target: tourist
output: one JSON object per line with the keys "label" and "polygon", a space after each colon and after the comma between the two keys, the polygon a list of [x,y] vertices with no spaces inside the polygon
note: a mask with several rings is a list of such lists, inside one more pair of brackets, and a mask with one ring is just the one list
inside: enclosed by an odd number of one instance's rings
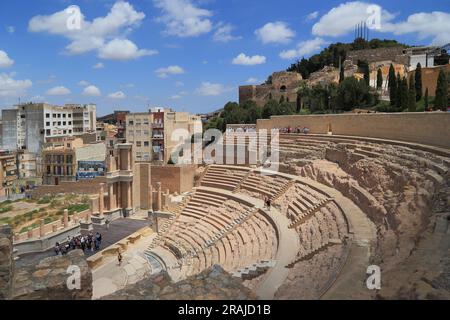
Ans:
{"label": "tourist", "polygon": [[106,229],[109,230],[109,220],[107,219],[106,218],[105,223]]}
{"label": "tourist", "polygon": [[54,248],[55,254],[55,255],[59,255],[60,251],[60,245],[57,241]]}
{"label": "tourist", "polygon": [[120,251],[118,253],[118,258],[117,256],[118,260],[118,265],[121,266],[122,260],[123,258]]}

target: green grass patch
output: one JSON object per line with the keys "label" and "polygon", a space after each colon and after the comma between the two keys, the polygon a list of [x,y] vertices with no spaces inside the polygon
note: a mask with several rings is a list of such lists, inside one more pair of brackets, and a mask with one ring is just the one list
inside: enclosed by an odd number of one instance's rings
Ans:
{"label": "green grass patch", "polygon": [[83,203],[79,203],[81,204],[75,204],[69,205],[67,209],[68,209],[69,214],[71,215],[75,213],[79,213],[89,209],[89,204]]}
{"label": "green grass patch", "polygon": [[8,212],[12,210],[13,208],[12,206],[8,205],[9,206],[4,206],[0,207],[0,214]]}

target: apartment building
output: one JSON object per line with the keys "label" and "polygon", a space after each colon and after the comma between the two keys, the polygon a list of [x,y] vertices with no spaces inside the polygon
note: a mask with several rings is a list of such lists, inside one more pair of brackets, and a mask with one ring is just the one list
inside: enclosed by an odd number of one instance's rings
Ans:
{"label": "apartment building", "polygon": [[46,143],[42,152],[42,161],[43,183],[57,185],[62,181],[76,181],[80,178],[92,178],[98,176],[104,175],[105,167],[106,147],[105,143],[84,144],[82,138],[68,137],[57,137],[51,139]]}
{"label": "apartment building", "polygon": [[154,162],[167,163],[171,157],[171,154],[180,142],[171,140],[174,129],[186,129],[189,133],[189,137],[196,133],[202,133],[202,122],[200,117],[192,115],[186,112],[175,112],[170,109],[158,108],[153,108],[145,113],[132,113],[127,115],[126,120],[126,141],[133,145],[133,154],[136,162]]}
{"label": "apartment building", "polygon": [[0,150],[0,197],[8,196],[12,193],[14,181],[17,179],[17,172],[16,157],[15,153],[7,150]]}
{"label": "apartment building", "polygon": [[96,105],[74,105],[56,106],[43,103],[28,103],[19,105],[12,109],[8,109],[2,110],[2,145],[3,149],[12,150],[26,150],[29,152],[38,154],[48,138],[77,135],[95,132],[96,124]]}

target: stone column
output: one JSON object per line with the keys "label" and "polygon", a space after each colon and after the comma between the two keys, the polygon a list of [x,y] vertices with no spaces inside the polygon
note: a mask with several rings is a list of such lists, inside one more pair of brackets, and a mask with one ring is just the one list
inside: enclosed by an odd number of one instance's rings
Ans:
{"label": "stone column", "polygon": [[127,168],[129,172],[130,171],[132,170],[132,149],[130,148],[131,149],[127,149],[128,164]]}
{"label": "stone column", "polygon": [[75,224],[78,223],[79,219],[78,213],[75,212],[73,215],[73,220]]}
{"label": "stone column", "polygon": [[67,228],[68,226],[68,219],[69,215],[68,214],[68,210],[66,209],[65,208],[63,218],[63,222],[64,228]]}
{"label": "stone column", "polygon": [[97,199],[96,198],[92,198],[92,197],[89,199],[90,203],[90,215],[92,215],[96,212],[94,212],[95,203]]}
{"label": "stone column", "polygon": [[161,211],[162,201],[162,191],[161,182],[158,182],[157,185],[157,192],[156,207],[156,211]]}
{"label": "stone column", "polygon": [[91,216],[93,211],[92,207],[92,203],[93,199],[92,198],[90,199],[91,203],[91,210],[88,211],[85,217],[85,223],[91,223]]}
{"label": "stone column", "polygon": [[104,190],[105,184],[103,183],[100,184],[99,197],[99,217],[102,218],[103,218],[104,208]]}
{"label": "stone column", "polygon": [[153,188],[150,184],[149,186],[148,193],[148,210],[153,210]]}
{"label": "stone column", "polygon": [[109,187],[108,193],[109,199],[109,210],[112,211],[116,206],[114,204],[114,185],[115,184],[111,183],[107,186]]}
{"label": "stone column", "polygon": [[44,227],[44,219],[40,219],[40,227],[39,225],[40,238],[43,238],[45,236]]}
{"label": "stone column", "polygon": [[131,182],[127,182],[126,185],[127,191],[126,189],[127,193],[127,209],[131,209],[132,207],[132,187]]}

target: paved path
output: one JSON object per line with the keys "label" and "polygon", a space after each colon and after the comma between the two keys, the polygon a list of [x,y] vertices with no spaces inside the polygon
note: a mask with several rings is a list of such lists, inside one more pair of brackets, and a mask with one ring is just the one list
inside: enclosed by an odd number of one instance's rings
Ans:
{"label": "paved path", "polygon": [[[128,218],[121,218],[110,223],[108,231],[105,226],[100,226],[94,225],[94,233],[99,231],[102,235],[102,241],[101,250],[115,243],[128,236],[147,225],[147,221]],[[43,259],[54,255],[53,247],[50,249],[41,253],[34,253],[22,255],[19,260],[16,261],[16,265],[19,266],[34,264],[36,264]],[[86,256],[88,257],[98,252],[85,251]]]}

